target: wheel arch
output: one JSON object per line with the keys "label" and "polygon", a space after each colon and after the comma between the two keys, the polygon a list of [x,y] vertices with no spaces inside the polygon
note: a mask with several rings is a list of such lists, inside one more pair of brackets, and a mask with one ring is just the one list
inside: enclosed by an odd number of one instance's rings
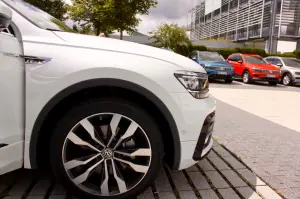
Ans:
{"label": "wheel arch", "polygon": [[[96,79],[84,81],[73,85],[63,90],[53,97],[43,108],[39,114],[34,124],[30,141],[29,154],[31,168],[36,168],[45,166],[43,164],[46,154],[40,154],[43,149],[47,148],[44,143],[49,141],[49,137],[51,137],[51,129],[59,119],[58,115],[62,115],[72,107],[72,104],[91,97],[95,97],[111,95],[131,99],[138,98],[134,100],[141,105],[148,105],[144,107],[158,123],[161,131],[165,147],[165,152],[167,155],[167,161],[171,168],[178,168],[180,161],[180,142],[179,135],[176,123],[171,113],[164,103],[154,94],[150,91],[136,84],[123,80],[104,78],[106,79]],[[165,122],[169,125],[161,125]]]}

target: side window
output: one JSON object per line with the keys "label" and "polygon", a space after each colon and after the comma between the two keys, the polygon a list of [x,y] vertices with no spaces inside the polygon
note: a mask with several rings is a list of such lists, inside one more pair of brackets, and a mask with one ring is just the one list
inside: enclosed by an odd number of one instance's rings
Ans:
{"label": "side window", "polygon": [[197,52],[191,52],[189,56],[190,59],[196,60],[197,58]]}
{"label": "side window", "polygon": [[267,58],[267,60],[266,58],[267,62],[275,65],[280,64],[282,64],[280,60],[276,58]]}
{"label": "side window", "polygon": [[244,60],[241,58],[243,57],[239,55],[237,56],[236,57],[236,61]]}
{"label": "side window", "polygon": [[228,60],[231,61],[237,61],[237,56],[235,55],[233,55],[229,57]]}

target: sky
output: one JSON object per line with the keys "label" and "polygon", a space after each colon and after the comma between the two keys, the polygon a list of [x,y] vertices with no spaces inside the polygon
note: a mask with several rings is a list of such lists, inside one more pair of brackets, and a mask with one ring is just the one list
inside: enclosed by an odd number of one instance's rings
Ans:
{"label": "sky", "polygon": [[[139,32],[143,33],[148,35],[150,31],[153,31],[156,27],[162,23],[166,22],[167,23],[176,23],[180,25],[187,25],[188,15],[188,11],[195,7],[197,3],[200,0],[157,0],[158,4],[156,8],[154,8],[150,9],[150,11],[149,15],[141,16],[138,17],[142,20],[137,28]],[[68,3],[72,2],[70,1],[72,0],[64,0]]]}

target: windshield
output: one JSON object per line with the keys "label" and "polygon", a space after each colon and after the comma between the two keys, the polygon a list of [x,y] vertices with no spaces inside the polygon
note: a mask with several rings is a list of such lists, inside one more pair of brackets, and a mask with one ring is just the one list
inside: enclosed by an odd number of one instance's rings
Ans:
{"label": "windshield", "polygon": [[300,60],[292,58],[282,58],[282,59],[286,66],[297,67],[299,67],[300,69]]}
{"label": "windshield", "polygon": [[200,60],[205,61],[225,61],[225,60],[222,56],[217,53],[205,52],[200,52],[199,54]]}
{"label": "windshield", "polygon": [[256,64],[267,64],[267,62],[263,60],[263,58],[256,56],[244,56],[245,60],[247,63]]}
{"label": "windshield", "polygon": [[64,23],[53,17],[47,13],[37,8],[32,5],[20,0],[2,0],[6,3],[14,10],[22,15],[34,24],[39,27],[43,29],[51,30],[56,31],[62,31],[73,32],[73,30],[66,25]]}

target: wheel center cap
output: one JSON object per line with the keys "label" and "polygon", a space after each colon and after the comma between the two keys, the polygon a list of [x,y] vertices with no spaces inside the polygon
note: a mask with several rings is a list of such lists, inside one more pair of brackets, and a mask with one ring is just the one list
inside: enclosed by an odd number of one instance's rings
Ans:
{"label": "wheel center cap", "polygon": [[102,151],[102,155],[104,159],[111,159],[113,156],[113,151],[110,149],[105,149]]}

